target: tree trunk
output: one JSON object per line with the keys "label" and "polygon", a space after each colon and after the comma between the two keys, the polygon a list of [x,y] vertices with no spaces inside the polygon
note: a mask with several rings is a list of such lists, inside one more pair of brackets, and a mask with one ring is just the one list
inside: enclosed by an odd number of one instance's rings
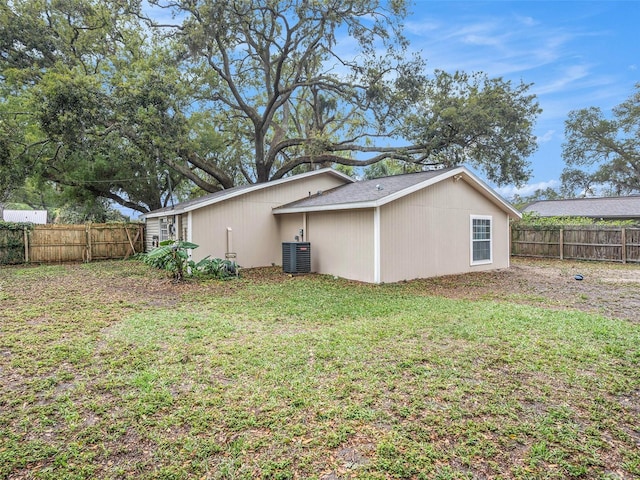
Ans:
{"label": "tree trunk", "polygon": [[256,183],[264,183],[269,181],[269,176],[270,170],[269,165],[265,164],[266,159],[265,152],[265,136],[261,128],[255,128],[255,139],[254,144],[256,172]]}

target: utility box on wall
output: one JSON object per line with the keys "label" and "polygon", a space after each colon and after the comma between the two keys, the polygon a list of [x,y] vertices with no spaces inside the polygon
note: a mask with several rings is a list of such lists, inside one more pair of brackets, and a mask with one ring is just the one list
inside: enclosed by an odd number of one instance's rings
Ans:
{"label": "utility box on wall", "polygon": [[282,259],[283,271],[286,273],[309,273],[311,270],[311,257],[310,259],[311,250],[309,242],[284,242],[282,245]]}

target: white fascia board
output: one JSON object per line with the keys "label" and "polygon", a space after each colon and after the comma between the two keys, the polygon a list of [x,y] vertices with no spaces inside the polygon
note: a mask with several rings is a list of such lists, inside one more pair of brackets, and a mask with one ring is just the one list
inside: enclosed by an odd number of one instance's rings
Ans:
{"label": "white fascia board", "polygon": [[380,206],[393,201],[410,194],[418,191],[427,187],[458,175],[462,175],[461,180],[464,180],[477,190],[482,192],[502,208],[506,212],[518,218],[522,218],[522,214],[514,208],[479,178],[466,168],[461,166],[443,174],[405,189],[383,198],[377,202],[376,206]]}
{"label": "white fascia board", "polygon": [[153,212],[141,215],[141,218],[145,219],[154,218],[168,217],[176,215],[181,215],[185,211],[181,209],[175,209],[173,210],[169,210],[155,213]]}
{"label": "white fascia board", "polygon": [[325,168],[275,180],[268,182],[256,184],[247,188],[225,195],[221,195],[212,199],[198,203],[193,204],[184,208],[178,208],[173,210],[154,213],[152,212],[142,216],[144,218],[153,218],[186,213],[201,208],[249,193],[259,190],[306,178],[312,176],[325,173],[331,174],[352,184],[355,180],[343,173],[331,168]]}
{"label": "white fascia board", "polygon": [[377,207],[376,202],[360,202],[356,203],[334,204],[329,205],[308,207],[294,207],[282,208],[278,207],[273,210],[272,214],[285,214],[296,213],[315,212],[358,209],[371,208]]}
{"label": "white fascia board", "polygon": [[183,208],[179,208],[179,204],[178,206],[168,209],[157,212],[150,212],[146,214],[141,215],[141,218],[145,219],[152,218],[170,217],[171,216],[181,215],[186,212]]}

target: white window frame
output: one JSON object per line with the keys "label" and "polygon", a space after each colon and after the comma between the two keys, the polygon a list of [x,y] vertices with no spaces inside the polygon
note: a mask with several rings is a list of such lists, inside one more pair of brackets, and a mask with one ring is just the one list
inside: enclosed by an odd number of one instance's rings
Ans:
{"label": "white window frame", "polygon": [[[488,215],[470,215],[470,265],[484,265],[493,263],[493,249],[494,225],[492,216]],[[478,240],[474,240],[474,220],[489,220],[489,259],[474,260],[474,242],[486,242],[486,239]]]}
{"label": "white window frame", "polygon": [[170,238],[169,231],[169,226],[168,217],[162,217],[160,218],[159,219],[159,240],[160,242],[168,240]]}

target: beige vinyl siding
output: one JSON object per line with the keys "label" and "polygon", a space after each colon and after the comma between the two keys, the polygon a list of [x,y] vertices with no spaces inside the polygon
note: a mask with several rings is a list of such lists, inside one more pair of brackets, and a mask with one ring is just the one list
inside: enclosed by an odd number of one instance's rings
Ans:
{"label": "beige vinyl siding", "polygon": [[[451,274],[509,267],[508,231],[508,217],[503,210],[462,180],[457,182],[452,179],[436,184],[381,207],[381,248],[381,281],[389,282]],[[471,242],[470,227],[472,215],[487,215],[492,217],[492,242],[493,254],[492,263],[472,266],[470,255]]]}
{"label": "beige vinyl siding", "polygon": [[152,244],[154,235],[159,238],[160,232],[159,222],[159,218],[148,218],[145,222],[145,251],[148,252],[154,248]]}
{"label": "beige vinyl siding", "polygon": [[[295,242],[295,236],[299,235],[299,230],[305,228],[304,216],[305,214],[300,213],[298,214],[276,215],[276,219],[278,223],[278,227],[280,235],[280,242]],[[308,241],[307,233],[305,230],[304,235],[304,241]],[[277,263],[281,265],[281,262]]]}
{"label": "beige vinyl siding", "polygon": [[[374,261],[373,210],[369,209],[353,210],[307,213],[307,233],[305,239],[311,243],[311,267],[314,272],[334,275],[345,278],[367,282],[374,282]],[[285,216],[298,216],[294,214]]]}
{"label": "beige vinyl siding", "polygon": [[[321,190],[327,190],[343,184],[344,180],[329,174],[312,176],[293,182],[289,182],[254,191],[211,205],[191,211],[191,241],[200,246],[192,251],[193,259],[197,261],[209,255],[213,258],[224,258],[227,246],[227,228],[232,228],[232,240],[238,264],[245,268],[281,264],[281,245],[282,241],[278,219],[272,213],[273,208],[299,199]],[[287,241],[293,241],[293,236],[288,234]]]}

